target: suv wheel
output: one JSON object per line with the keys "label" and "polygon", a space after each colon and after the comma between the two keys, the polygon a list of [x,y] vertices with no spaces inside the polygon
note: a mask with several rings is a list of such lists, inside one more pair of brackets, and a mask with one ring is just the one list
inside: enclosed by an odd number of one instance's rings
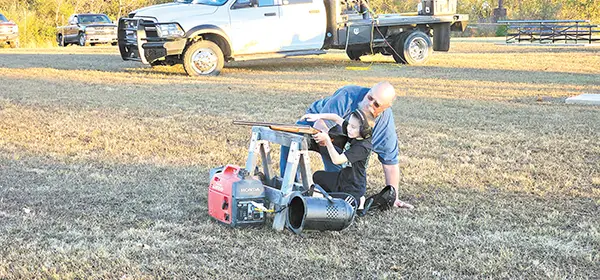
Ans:
{"label": "suv wheel", "polygon": [[13,48],[19,48],[19,41],[17,38],[17,40],[10,42],[10,47]]}
{"label": "suv wheel", "polygon": [[61,34],[60,33],[57,37],[57,41],[59,47],[60,46],[66,47],[66,46],[63,35]]}
{"label": "suv wheel", "polygon": [[86,37],[85,33],[79,33],[78,40],[79,45],[81,46],[85,46],[86,44]]}
{"label": "suv wheel", "polygon": [[190,45],[186,50],[184,54],[183,61],[184,68],[187,74],[191,76],[196,76],[211,75],[215,76],[219,74],[224,65],[224,56],[222,51],[218,45],[211,41],[205,40],[200,40]]}

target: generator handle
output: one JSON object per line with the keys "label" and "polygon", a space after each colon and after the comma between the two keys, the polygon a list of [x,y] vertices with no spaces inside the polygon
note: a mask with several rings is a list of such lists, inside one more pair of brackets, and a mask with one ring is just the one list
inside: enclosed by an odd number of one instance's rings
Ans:
{"label": "generator handle", "polygon": [[321,186],[317,184],[314,184],[312,185],[314,189],[315,190],[320,193],[331,203],[333,203],[333,199],[332,196],[327,193]]}
{"label": "generator handle", "polygon": [[223,171],[224,174],[231,175],[237,174],[240,168],[239,167],[234,165],[228,165],[230,164],[226,165]]}

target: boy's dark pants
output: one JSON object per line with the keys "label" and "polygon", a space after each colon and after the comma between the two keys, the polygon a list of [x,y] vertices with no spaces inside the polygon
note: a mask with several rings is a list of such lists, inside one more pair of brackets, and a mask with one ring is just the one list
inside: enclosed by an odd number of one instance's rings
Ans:
{"label": "boy's dark pants", "polygon": [[356,191],[352,189],[348,188],[343,188],[345,187],[338,184],[338,179],[340,172],[316,171],[313,175],[313,182],[321,186],[325,191],[329,193],[334,192],[341,192],[346,193],[351,195],[358,201],[360,201],[361,194]]}
{"label": "boy's dark pants", "polygon": [[339,172],[316,171],[313,175],[313,182],[321,186],[325,191],[330,192],[339,192],[341,191],[338,186],[337,183],[338,177],[340,172]]}

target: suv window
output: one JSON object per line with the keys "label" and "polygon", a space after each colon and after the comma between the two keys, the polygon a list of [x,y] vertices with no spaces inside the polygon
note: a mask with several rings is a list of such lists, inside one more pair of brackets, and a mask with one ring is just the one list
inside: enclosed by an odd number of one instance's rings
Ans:
{"label": "suv window", "polygon": [[258,3],[259,7],[270,6],[271,6],[275,5],[275,1],[273,0],[258,0]]}
{"label": "suv window", "polygon": [[8,20],[4,15],[0,14],[0,22],[8,22]]}
{"label": "suv window", "polygon": [[207,5],[216,6],[220,6],[226,3],[228,1],[226,0],[174,0],[177,2],[190,4],[191,3],[203,4]]}
{"label": "suv window", "polygon": [[82,23],[86,24],[93,23],[111,23],[110,19],[105,15],[80,15],[79,18],[79,22]]}
{"label": "suv window", "polygon": [[275,4],[275,0],[238,0],[230,7],[233,9],[251,8],[258,7],[274,6]]}

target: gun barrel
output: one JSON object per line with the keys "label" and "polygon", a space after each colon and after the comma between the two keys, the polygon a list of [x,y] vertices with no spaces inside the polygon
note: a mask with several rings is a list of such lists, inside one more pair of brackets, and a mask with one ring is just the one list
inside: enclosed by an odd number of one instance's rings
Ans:
{"label": "gun barrel", "polygon": [[306,128],[310,128],[312,127],[308,125],[288,124],[274,123],[264,122],[260,122],[244,121],[234,120],[233,123],[235,125],[257,126],[263,126],[267,127],[274,126],[285,126],[289,127]]}
{"label": "gun barrel", "polygon": [[266,122],[260,122],[244,121],[234,120],[233,123],[234,125],[238,125],[255,126],[266,126],[266,127],[274,125],[281,125],[279,126],[289,125],[287,124],[270,123]]}

